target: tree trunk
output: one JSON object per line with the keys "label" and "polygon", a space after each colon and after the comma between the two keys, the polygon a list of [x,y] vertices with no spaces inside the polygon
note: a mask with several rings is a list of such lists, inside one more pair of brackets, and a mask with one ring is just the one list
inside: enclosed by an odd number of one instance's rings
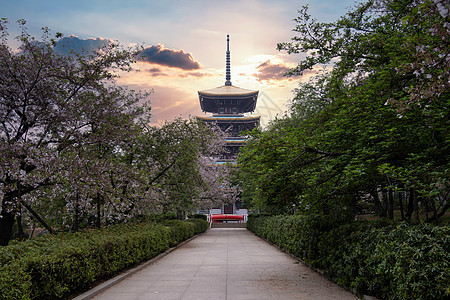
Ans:
{"label": "tree trunk", "polygon": [[414,208],[416,212],[416,218],[418,222],[419,220],[419,207],[417,193],[414,198]]}
{"label": "tree trunk", "polygon": [[432,206],[433,206],[434,213],[433,217],[428,220],[428,222],[433,222],[433,221],[437,224],[439,224],[441,220],[441,217],[444,216],[447,211],[450,207],[450,204],[448,203],[442,208],[441,212],[438,213],[438,207],[437,209],[434,202],[432,202]]}
{"label": "tree trunk", "polygon": [[435,221],[436,221],[436,225],[437,223],[438,225],[439,221],[438,211],[436,207],[435,201],[432,201],[431,204],[431,206],[433,210],[433,217],[429,220],[430,222]]}
{"label": "tree trunk", "polygon": [[16,217],[18,229],[18,239],[23,240],[25,239],[25,234],[23,228],[21,215],[22,211],[21,212],[21,207],[19,207],[19,213]]}
{"label": "tree trunk", "polygon": [[402,193],[398,193],[399,197],[398,196],[399,201],[399,205],[401,214],[401,220],[404,221],[405,221],[404,207],[403,204],[403,197]]}
{"label": "tree trunk", "polygon": [[411,220],[412,215],[414,211],[414,206],[415,190],[412,188],[410,188],[409,193],[406,217],[407,221],[410,222]]}
{"label": "tree trunk", "polygon": [[79,194],[77,191],[75,201],[74,206],[75,204],[74,210],[75,208],[74,217],[74,223],[72,229],[73,232],[77,232],[79,229]]}
{"label": "tree trunk", "polygon": [[373,197],[376,209],[377,212],[380,217],[386,217],[386,211],[385,211],[379,198],[377,189],[376,189],[371,192],[372,197]]}
{"label": "tree trunk", "polygon": [[96,223],[97,227],[97,228],[101,228],[101,209],[100,198],[100,194],[101,193],[97,192],[97,225]]}
{"label": "tree trunk", "polygon": [[18,231],[18,239],[22,240],[26,237],[25,236],[22,224],[22,220],[21,215],[22,215],[21,198],[21,194],[20,183],[18,186],[18,197],[19,201],[18,206],[18,213],[16,217],[17,221]]}
{"label": "tree trunk", "polygon": [[[53,229],[25,202],[20,202],[21,196],[32,191],[37,188],[32,186],[25,187],[18,182],[14,182],[9,179],[8,178],[6,186],[11,185],[17,184],[18,189],[14,189],[8,192],[3,195],[2,203],[2,207],[0,217],[0,246],[8,245],[9,241],[12,237],[13,225],[15,221],[15,217],[16,213],[13,211],[8,211],[10,208],[8,203],[13,203],[13,199],[18,205],[24,206],[50,233],[54,234]],[[49,181],[47,179],[39,185],[44,186],[49,185]]]}
{"label": "tree trunk", "polygon": [[11,212],[7,212],[6,208],[5,199],[4,197],[2,205],[2,209],[0,221],[0,246],[7,246],[12,237],[12,233],[14,221],[14,214]]}
{"label": "tree trunk", "polygon": [[48,225],[44,219],[31,208],[27,203],[24,202],[22,203],[25,207],[37,220],[37,221],[47,229],[49,233],[54,234],[55,234],[54,230]]}
{"label": "tree trunk", "polygon": [[389,206],[388,193],[383,187],[382,192],[382,200],[383,208],[385,212],[385,217],[388,217],[389,219]]}
{"label": "tree trunk", "polygon": [[450,203],[447,203],[438,215],[438,217],[440,217],[444,216],[447,211],[450,207]]}
{"label": "tree trunk", "polygon": [[388,207],[388,211],[389,219],[393,220],[394,218],[394,200],[393,193],[392,189],[389,189],[388,193],[388,197],[387,201],[388,201],[387,205]]}

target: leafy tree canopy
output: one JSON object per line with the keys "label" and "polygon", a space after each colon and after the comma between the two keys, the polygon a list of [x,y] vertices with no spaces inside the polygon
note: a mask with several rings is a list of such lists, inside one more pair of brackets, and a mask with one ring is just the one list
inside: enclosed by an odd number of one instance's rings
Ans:
{"label": "leafy tree canopy", "polygon": [[394,205],[402,207],[403,218],[409,219],[420,204],[433,213],[432,219],[438,219],[448,208],[449,183],[448,178],[448,144],[449,69],[450,56],[449,37],[450,29],[448,3],[444,1],[412,0],[380,0],[362,2],[334,23],[321,23],[310,17],[306,6],[300,10],[295,29],[296,34],[291,41],[278,44],[278,49],[293,53],[303,53],[307,56],[288,75],[301,75],[304,70],[322,68],[319,74],[306,83],[301,83],[290,106],[290,114],[273,122],[266,130],[253,132],[251,140],[240,156],[238,177],[243,188],[245,199],[256,207],[273,211],[317,210],[323,213],[351,217],[370,203],[382,215],[393,217]]}
{"label": "leafy tree canopy", "polygon": [[44,27],[42,39],[37,40],[27,33],[25,21],[18,21],[23,31],[17,38],[21,46],[16,50],[10,49],[7,25],[7,20],[1,19],[0,27],[0,245],[7,245],[13,234],[13,225],[17,222],[19,237],[24,235],[22,227],[24,223],[46,227],[49,231],[70,229],[74,231],[87,226],[101,226],[156,212],[175,214],[181,217],[193,208],[193,203],[201,202],[202,193],[218,194],[222,187],[222,180],[212,180],[213,172],[209,166],[211,154],[220,150],[224,141],[222,133],[215,128],[208,128],[194,120],[177,119],[158,128],[149,126],[149,107],[145,104],[148,94],[128,90],[116,84],[115,79],[119,73],[130,70],[138,50],[124,49],[114,42],[105,42],[103,46],[95,51],[60,55],[55,51],[56,39],[62,38],[58,33],[54,40],[48,29]]}

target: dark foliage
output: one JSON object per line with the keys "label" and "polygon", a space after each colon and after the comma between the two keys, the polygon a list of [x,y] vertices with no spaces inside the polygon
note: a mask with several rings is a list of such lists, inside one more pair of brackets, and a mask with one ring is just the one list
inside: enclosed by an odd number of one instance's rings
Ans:
{"label": "dark foliage", "polygon": [[359,221],[348,224],[333,223],[322,216],[310,216],[293,215],[289,216],[259,217],[250,217],[247,224],[249,230],[275,244],[284,250],[294,255],[314,267],[323,270],[327,276],[337,283],[356,291],[360,295],[373,295],[380,299],[443,299],[450,296],[450,228],[446,226],[435,226],[423,224],[412,226],[403,223],[398,224],[388,221],[367,222]]}
{"label": "dark foliage", "polygon": [[201,222],[205,223],[202,228],[207,228],[207,222],[202,220],[194,221],[187,222],[179,221],[167,221],[164,225],[144,223],[134,225],[126,224],[111,226],[106,229],[66,234],[61,234],[57,236],[42,236],[38,238],[0,248],[0,299],[63,299],[77,292],[90,288],[96,281],[113,277],[125,268],[130,267],[154,257],[174,245],[200,232]]}

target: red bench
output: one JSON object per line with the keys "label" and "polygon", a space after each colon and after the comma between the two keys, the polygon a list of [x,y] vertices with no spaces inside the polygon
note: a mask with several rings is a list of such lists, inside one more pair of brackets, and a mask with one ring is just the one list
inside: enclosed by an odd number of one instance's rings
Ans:
{"label": "red bench", "polygon": [[232,221],[236,221],[240,223],[245,220],[243,215],[219,214],[214,214],[210,216],[213,223],[224,222]]}

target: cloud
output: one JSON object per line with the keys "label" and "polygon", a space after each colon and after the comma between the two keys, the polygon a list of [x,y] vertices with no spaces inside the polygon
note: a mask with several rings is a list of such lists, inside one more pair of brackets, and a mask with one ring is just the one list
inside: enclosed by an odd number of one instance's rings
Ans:
{"label": "cloud", "polygon": [[160,44],[145,48],[141,53],[139,60],[146,62],[165,66],[187,70],[194,70],[202,68],[199,63],[193,59],[192,55],[181,50],[177,50],[164,48],[164,46]]}
{"label": "cloud", "polygon": [[[162,123],[166,120],[172,120],[177,117],[180,116],[187,119],[190,115],[194,116],[203,114],[201,110],[197,92],[194,90],[186,91],[185,89],[181,88],[162,86],[156,85],[152,87],[153,91],[149,98],[151,110],[151,125],[157,125]],[[147,85],[133,84],[126,84],[130,89],[137,90],[148,90]]]}
{"label": "cloud", "polygon": [[[277,81],[282,81],[286,80],[290,81],[294,80],[294,77],[287,76],[283,75],[288,72],[291,68],[283,63],[275,64],[270,61],[272,60],[267,60],[260,64],[257,68],[258,72],[251,75],[256,77],[258,81],[264,81],[268,82]],[[314,75],[319,73],[319,70],[315,69],[311,70],[304,70],[302,73],[302,80],[306,79]]]}
{"label": "cloud", "polygon": [[86,54],[91,54],[92,52],[97,50],[114,42],[108,39],[99,38],[93,39],[81,39],[77,36],[71,35],[72,36],[62,38],[56,42],[54,49],[58,54],[65,55],[69,55],[73,53]]}
{"label": "cloud", "polygon": [[184,73],[179,75],[179,77],[183,78],[190,77],[202,78],[203,77],[209,77],[213,76],[212,74],[201,72],[187,72],[189,73]]}
{"label": "cloud", "polygon": [[272,64],[270,60],[268,60],[261,64],[257,67],[258,71],[258,73],[252,74],[260,81],[280,80],[284,80],[288,79],[284,74],[289,71],[289,67],[286,66],[281,64]]}
{"label": "cloud", "polygon": [[144,70],[149,73],[151,73],[149,74],[153,77],[162,76],[168,76],[168,74],[164,73],[160,68],[154,67],[152,68],[151,68],[147,70]]}

